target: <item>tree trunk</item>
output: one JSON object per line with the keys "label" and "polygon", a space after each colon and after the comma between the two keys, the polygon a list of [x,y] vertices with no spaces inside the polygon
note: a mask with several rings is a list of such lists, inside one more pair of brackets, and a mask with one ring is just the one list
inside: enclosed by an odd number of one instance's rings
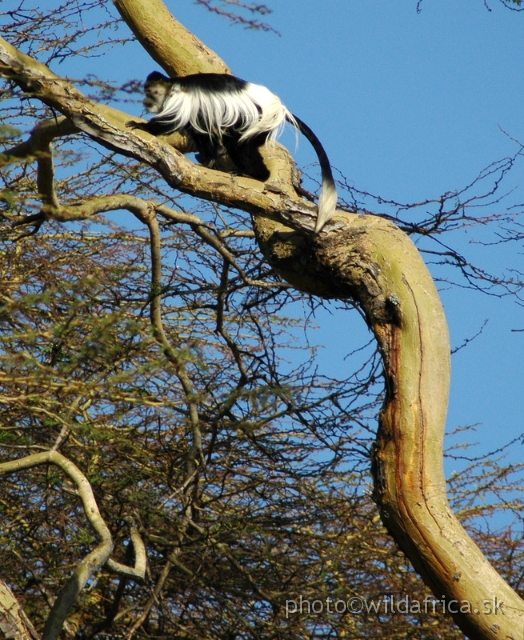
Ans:
{"label": "tree trunk", "polygon": [[524,602],[496,572],[458,521],[449,506],[443,469],[443,446],[450,377],[450,348],[446,318],[433,280],[418,251],[407,235],[392,224],[378,217],[352,215],[346,226],[321,235],[317,240],[308,242],[303,235],[280,234],[274,223],[266,218],[255,219],[259,241],[265,255],[281,275],[300,289],[327,298],[351,298],[359,303],[378,342],[385,368],[386,395],[373,454],[374,496],[385,526],[439,601],[418,603],[429,611],[450,613],[462,631],[475,640],[501,639],[522,640],[524,627]]}
{"label": "tree trunk", "polygon": [[6,640],[39,640],[39,636],[28,619],[11,590],[4,581],[0,579],[0,636]]}

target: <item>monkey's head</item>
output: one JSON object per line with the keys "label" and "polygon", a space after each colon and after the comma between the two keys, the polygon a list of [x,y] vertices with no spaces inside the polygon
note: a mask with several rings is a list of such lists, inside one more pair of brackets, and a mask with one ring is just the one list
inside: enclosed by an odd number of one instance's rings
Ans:
{"label": "monkey's head", "polygon": [[149,113],[158,113],[162,110],[164,102],[170,90],[173,83],[170,78],[156,71],[149,74],[144,85],[144,89],[145,97],[142,103]]}

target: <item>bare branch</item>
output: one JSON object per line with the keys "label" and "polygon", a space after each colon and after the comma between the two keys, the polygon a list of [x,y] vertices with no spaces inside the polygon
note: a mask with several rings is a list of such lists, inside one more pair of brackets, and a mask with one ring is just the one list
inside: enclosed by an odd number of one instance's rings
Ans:
{"label": "bare branch", "polygon": [[150,314],[151,322],[156,339],[162,347],[164,354],[173,366],[182,386],[187,400],[193,437],[192,445],[187,467],[187,476],[192,476],[196,468],[202,461],[202,440],[196,395],[190,378],[187,372],[184,361],[170,343],[164,329],[162,318],[161,300],[162,282],[161,243],[160,230],[154,209],[150,208],[147,212],[141,212],[139,218],[148,226],[150,233],[151,265],[151,299]]}
{"label": "bare branch", "polygon": [[[108,561],[113,550],[112,536],[99,511],[90,483],[78,467],[59,452],[51,450],[0,464],[0,475],[13,473],[44,464],[53,464],[57,466],[75,483],[85,514],[100,540],[99,545],[79,563],[72,575],[56,599],[46,623],[43,634],[43,640],[55,640],[59,636],[70,609],[89,579],[98,572]],[[132,527],[131,534],[136,556],[135,569],[126,568],[118,563],[111,563],[111,569],[130,577],[141,578],[145,569],[145,554],[144,547],[136,528]]]}
{"label": "bare branch", "polygon": [[140,582],[144,579],[146,570],[147,560],[147,555],[145,546],[143,541],[136,526],[131,521],[130,526],[130,535],[133,546],[135,558],[134,568],[122,564],[111,559],[108,560],[106,565],[107,569],[119,575],[127,578],[131,578]]}
{"label": "bare branch", "polygon": [[10,163],[20,161],[31,161],[48,152],[49,146],[54,139],[72,135],[78,131],[69,118],[62,116],[58,118],[43,121],[36,126],[31,132],[29,138],[25,141],[3,152],[0,156],[0,167],[3,167]]}

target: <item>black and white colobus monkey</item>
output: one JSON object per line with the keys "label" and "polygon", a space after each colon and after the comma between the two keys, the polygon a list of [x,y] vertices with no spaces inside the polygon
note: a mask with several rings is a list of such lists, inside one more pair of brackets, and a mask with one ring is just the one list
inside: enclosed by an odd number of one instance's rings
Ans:
{"label": "black and white colobus monkey", "polygon": [[148,76],[144,86],[145,98],[143,103],[148,111],[155,114],[144,127],[153,135],[164,135],[178,131],[185,131],[191,136],[199,153],[199,161],[210,166],[224,148],[243,174],[265,182],[270,174],[258,149],[268,141],[276,137],[286,121],[295,126],[311,143],[319,159],[322,175],[322,188],[319,200],[315,233],[319,232],[335,213],[337,194],[329,160],[319,140],[309,127],[287,109],[276,95],[263,86],[247,82],[227,74],[206,73],[170,78],[158,72],[153,72]]}

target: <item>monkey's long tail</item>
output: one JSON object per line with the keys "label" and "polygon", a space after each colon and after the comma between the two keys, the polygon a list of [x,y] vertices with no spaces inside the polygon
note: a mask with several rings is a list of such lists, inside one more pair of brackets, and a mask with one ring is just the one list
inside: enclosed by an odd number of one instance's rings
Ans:
{"label": "monkey's long tail", "polygon": [[333,217],[336,207],[338,197],[330,163],[327,155],[320,141],[311,129],[301,120],[293,114],[287,118],[290,123],[297,127],[308,140],[314,149],[318,157],[321,170],[322,180],[322,185],[321,192],[319,197],[317,218],[315,228],[315,233],[319,233],[327,222]]}

